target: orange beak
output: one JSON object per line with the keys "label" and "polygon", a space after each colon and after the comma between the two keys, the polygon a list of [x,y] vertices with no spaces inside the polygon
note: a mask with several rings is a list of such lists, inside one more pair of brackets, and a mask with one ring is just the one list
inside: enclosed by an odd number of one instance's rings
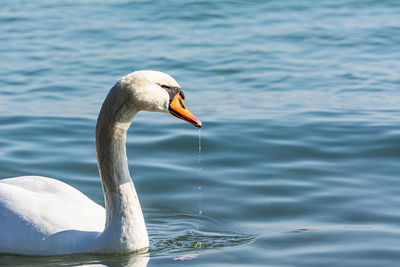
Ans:
{"label": "orange beak", "polygon": [[190,123],[199,128],[203,127],[202,126],[202,122],[198,119],[185,107],[183,99],[181,93],[178,93],[173,99],[169,106],[169,110],[171,114],[181,119]]}

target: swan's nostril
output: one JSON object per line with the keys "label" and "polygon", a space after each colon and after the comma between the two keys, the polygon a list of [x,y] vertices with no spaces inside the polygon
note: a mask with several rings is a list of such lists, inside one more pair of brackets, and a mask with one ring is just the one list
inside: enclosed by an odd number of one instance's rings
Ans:
{"label": "swan's nostril", "polygon": [[182,108],[185,109],[186,109],[186,108],[180,98],[179,101],[179,102]]}

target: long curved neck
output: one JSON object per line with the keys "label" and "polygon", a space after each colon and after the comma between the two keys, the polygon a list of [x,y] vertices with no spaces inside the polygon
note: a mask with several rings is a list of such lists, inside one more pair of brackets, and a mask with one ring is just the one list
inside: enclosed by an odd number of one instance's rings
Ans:
{"label": "long curved neck", "polygon": [[99,171],[101,178],[105,201],[106,217],[106,223],[104,231],[99,238],[99,252],[115,252],[139,250],[148,247],[149,243],[145,223],[139,201],[133,184],[129,172],[126,154],[126,133],[133,119],[137,112],[133,107],[129,107],[125,101],[126,97],[123,90],[116,85],[112,88],[103,105],[97,121],[96,132],[96,147]]}

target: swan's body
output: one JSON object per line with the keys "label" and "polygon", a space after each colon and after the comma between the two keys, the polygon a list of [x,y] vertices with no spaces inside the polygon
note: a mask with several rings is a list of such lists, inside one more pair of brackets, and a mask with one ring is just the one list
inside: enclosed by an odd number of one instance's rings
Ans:
{"label": "swan's body", "polygon": [[123,77],[110,91],[100,111],[96,129],[96,145],[99,170],[101,177],[105,201],[105,209],[74,188],[55,179],[36,176],[28,176],[11,178],[0,180],[0,253],[7,253],[31,255],[48,255],[82,253],[120,253],[146,249],[149,245],[148,235],[139,201],[129,173],[125,149],[126,133],[136,113],[141,110],[170,113],[201,128],[201,122],[188,111],[183,104],[183,93],[175,80],[171,77],[163,73],[151,71],[138,71]]}
{"label": "swan's body", "polygon": [[0,180],[0,252],[4,252],[16,254],[32,254],[36,255],[65,254],[77,253],[85,250],[92,245],[104,228],[105,222],[105,212],[104,208],[95,203],[79,191],[66,184],[54,179],[35,176],[25,176]]}

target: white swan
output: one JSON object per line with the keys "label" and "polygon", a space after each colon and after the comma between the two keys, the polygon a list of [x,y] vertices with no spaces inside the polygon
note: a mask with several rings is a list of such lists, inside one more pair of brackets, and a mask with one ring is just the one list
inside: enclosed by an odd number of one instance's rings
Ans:
{"label": "white swan", "polygon": [[139,201],[129,173],[126,155],[126,133],[136,113],[142,110],[156,112],[170,113],[198,127],[202,126],[201,122],[187,110],[183,103],[184,95],[178,83],[167,74],[154,71],[136,71],[121,78],[110,91],[102,106],[97,122],[96,131],[96,145],[98,165],[102,183],[105,201],[105,209],[91,200],[79,191],[68,185],[52,178],[33,176],[17,177],[0,180],[0,253],[8,253],[30,255],[54,255],[80,253],[121,253],[148,249],[149,244],[148,235]]}

